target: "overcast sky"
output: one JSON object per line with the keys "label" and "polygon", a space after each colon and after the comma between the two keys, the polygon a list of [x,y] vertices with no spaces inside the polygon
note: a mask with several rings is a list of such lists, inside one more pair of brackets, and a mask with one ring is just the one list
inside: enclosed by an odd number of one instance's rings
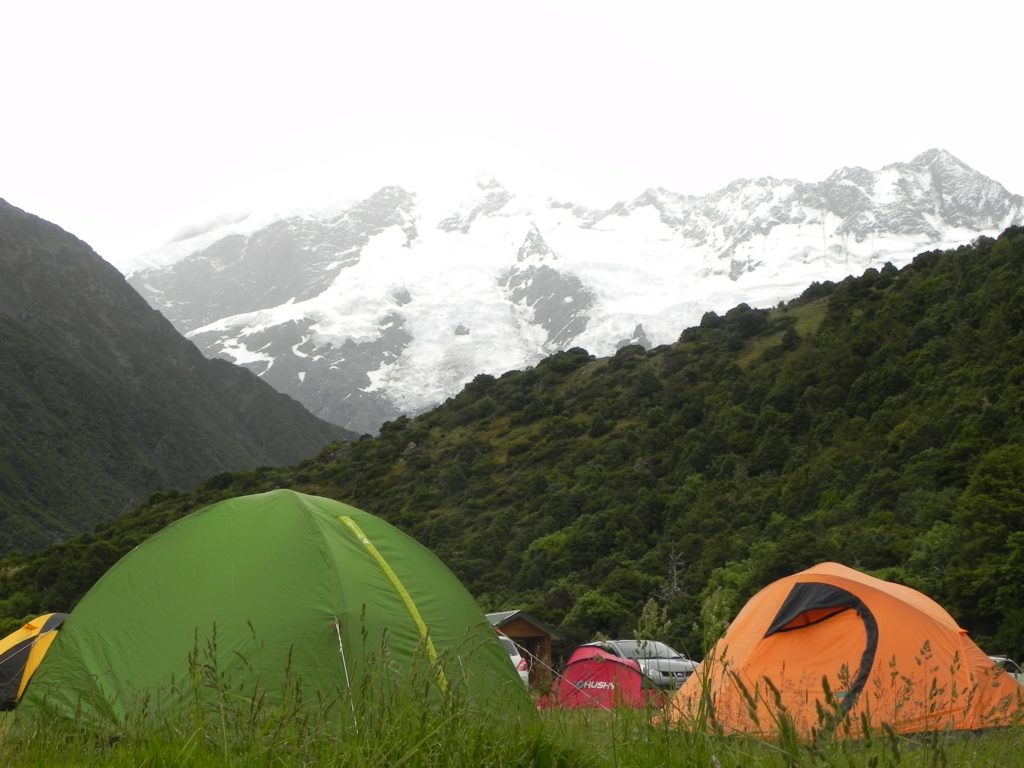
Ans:
{"label": "overcast sky", "polygon": [[611,202],[657,185],[693,195],[710,192],[737,178],[768,175],[818,181],[843,164],[877,168],[940,146],[1017,193],[1024,193],[1024,162],[1020,125],[1022,4],[997,1],[777,2],[503,2],[435,0],[428,2],[216,2],[51,2],[4,3],[0,17],[0,198],[63,226],[115,264],[160,244],[197,218],[269,201],[282,205],[329,193],[345,197],[434,175],[491,172],[512,188],[529,185],[589,203]]}

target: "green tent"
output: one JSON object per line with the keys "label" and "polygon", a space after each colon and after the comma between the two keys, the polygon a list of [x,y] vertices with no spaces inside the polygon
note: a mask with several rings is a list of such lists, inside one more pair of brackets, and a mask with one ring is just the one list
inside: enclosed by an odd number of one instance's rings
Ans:
{"label": "green tent", "polygon": [[528,707],[526,692],[488,621],[461,583],[429,550],[381,519],[340,502],[285,490],[225,500],[176,521],[126,555],[99,580],[71,613],[22,700],[18,718],[41,712],[115,723],[137,714],[143,702],[149,714],[179,710],[228,689],[248,696],[258,690],[278,699],[299,686],[304,701],[342,701],[367,690],[367,679],[391,683],[417,678],[423,700],[437,702],[455,694],[474,707],[493,709],[498,702]]}

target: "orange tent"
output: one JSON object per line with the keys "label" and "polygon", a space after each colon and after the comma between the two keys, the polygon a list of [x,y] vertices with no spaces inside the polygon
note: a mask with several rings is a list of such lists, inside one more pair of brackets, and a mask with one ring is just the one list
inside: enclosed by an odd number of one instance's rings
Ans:
{"label": "orange tent", "polygon": [[802,738],[825,732],[855,737],[886,724],[900,734],[958,728],[966,730],[1009,725],[1024,718],[1024,687],[995,665],[939,604],[911,588],[877,579],[836,563],[825,563],[772,583],[750,599],[699,668],[677,692],[667,712],[674,725],[695,727],[702,723],[728,731],[772,736],[791,726]]}

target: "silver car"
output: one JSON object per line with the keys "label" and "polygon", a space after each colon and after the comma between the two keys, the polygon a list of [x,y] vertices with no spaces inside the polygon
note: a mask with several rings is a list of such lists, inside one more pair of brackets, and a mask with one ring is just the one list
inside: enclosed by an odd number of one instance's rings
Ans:
{"label": "silver car", "polygon": [[503,634],[499,633],[498,638],[508,654],[513,665],[516,669],[522,682],[528,687],[529,685],[529,671],[527,662],[521,653],[517,644],[510,638]]}
{"label": "silver car", "polygon": [[1019,683],[1024,684],[1024,670],[1013,660],[1007,656],[1003,655],[990,655],[988,658],[1000,669],[1007,672]]}
{"label": "silver car", "polygon": [[663,688],[678,688],[693,672],[697,663],[659,640],[616,640],[593,643],[614,655],[635,660],[639,665],[642,672],[656,685]]}

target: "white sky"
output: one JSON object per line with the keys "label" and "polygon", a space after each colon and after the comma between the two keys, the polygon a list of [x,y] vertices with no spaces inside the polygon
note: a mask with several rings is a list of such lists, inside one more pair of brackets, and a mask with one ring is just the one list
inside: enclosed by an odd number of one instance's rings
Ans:
{"label": "white sky", "polygon": [[651,2],[417,1],[146,2],[0,1],[0,197],[72,231],[115,265],[160,244],[195,219],[258,202],[298,203],[320,194],[351,195],[433,174],[491,172],[513,189],[528,185],[585,203],[607,203],[657,185],[693,195],[710,192],[737,178],[767,175],[817,181],[844,164],[878,168],[940,146],[1017,193],[1024,193],[1024,158],[1018,117],[1023,69],[1019,41],[1024,5],[1006,0],[813,2]]}

